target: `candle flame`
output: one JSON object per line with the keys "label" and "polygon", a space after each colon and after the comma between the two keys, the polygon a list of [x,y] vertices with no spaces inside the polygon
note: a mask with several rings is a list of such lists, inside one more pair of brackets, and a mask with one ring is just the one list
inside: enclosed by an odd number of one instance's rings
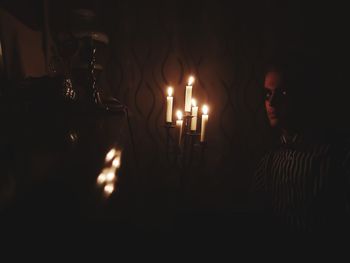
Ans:
{"label": "candle flame", "polygon": [[208,114],[208,110],[209,110],[207,105],[203,105],[202,110],[203,114],[206,114],[204,115]]}
{"label": "candle flame", "polygon": [[120,166],[120,158],[118,157],[114,159],[112,163],[112,166],[116,168],[119,168]]}
{"label": "candle flame", "polygon": [[188,80],[188,86],[190,86],[194,83],[194,79],[195,80],[193,76],[190,76]]}
{"label": "candle flame", "polygon": [[183,117],[182,111],[178,110],[176,114],[178,119],[178,120],[182,120],[182,115]]}
{"label": "candle flame", "polygon": [[173,88],[169,86],[167,92],[169,97],[171,97],[173,93]]}
{"label": "candle flame", "polygon": [[197,106],[197,103],[195,99],[192,99],[192,106],[195,107]]}

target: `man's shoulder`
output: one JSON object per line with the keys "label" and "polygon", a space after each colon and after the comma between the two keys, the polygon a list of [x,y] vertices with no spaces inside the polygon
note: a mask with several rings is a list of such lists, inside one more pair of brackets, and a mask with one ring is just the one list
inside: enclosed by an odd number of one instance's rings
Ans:
{"label": "man's shoulder", "polygon": [[332,144],[333,145],[341,150],[346,151],[350,151],[350,131],[339,131],[333,135]]}
{"label": "man's shoulder", "polygon": [[333,132],[332,136],[328,142],[331,147],[331,155],[336,161],[348,166],[350,161],[350,131],[338,131],[334,133]]}
{"label": "man's shoulder", "polygon": [[339,147],[339,145],[342,149],[344,146],[350,146],[350,129],[349,131],[339,130],[327,130],[327,131],[308,133],[304,136],[304,142],[313,145],[327,145],[335,147]]}

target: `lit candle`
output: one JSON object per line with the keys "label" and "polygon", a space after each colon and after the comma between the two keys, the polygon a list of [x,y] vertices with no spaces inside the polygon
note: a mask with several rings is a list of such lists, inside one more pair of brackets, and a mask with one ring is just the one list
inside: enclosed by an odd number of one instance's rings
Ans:
{"label": "lit candle", "polygon": [[194,81],[194,77],[190,76],[188,81],[188,85],[186,86],[185,99],[185,112],[191,112],[191,107],[192,91],[192,85]]}
{"label": "lit candle", "polygon": [[182,116],[183,115],[181,111],[178,110],[177,113],[177,118],[178,118],[176,122],[176,127],[180,128],[179,129],[179,145],[181,144],[182,130],[183,123]]}
{"label": "lit candle", "polygon": [[198,110],[198,106],[196,104],[196,100],[194,99],[192,99],[192,112],[191,127],[191,131],[196,131],[197,127],[197,120]]}
{"label": "lit candle", "polygon": [[202,111],[203,115],[202,113],[201,127],[201,131],[200,142],[204,142],[205,140],[206,129],[208,121],[208,108],[205,104],[202,108]]}
{"label": "lit candle", "polygon": [[168,87],[167,105],[166,116],[166,121],[167,123],[171,123],[172,121],[172,115],[173,103],[173,99],[172,95],[173,93],[173,89],[172,87]]}

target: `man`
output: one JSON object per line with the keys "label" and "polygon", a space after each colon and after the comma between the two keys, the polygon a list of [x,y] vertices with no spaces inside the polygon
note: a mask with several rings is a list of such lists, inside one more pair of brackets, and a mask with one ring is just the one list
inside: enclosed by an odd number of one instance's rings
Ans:
{"label": "man", "polygon": [[253,182],[253,187],[258,199],[263,201],[263,207],[277,231],[285,230],[297,233],[302,232],[315,232],[324,233],[324,231],[333,232],[348,230],[350,222],[349,197],[350,189],[349,178],[350,147],[345,137],[340,137],[338,133],[326,126],[321,111],[324,102],[323,89],[328,83],[322,70],[317,63],[311,63],[312,60],[298,59],[295,55],[280,62],[273,63],[267,69],[264,80],[265,107],[268,121],[271,127],[276,133],[279,140],[273,148],[261,160],[256,171]]}

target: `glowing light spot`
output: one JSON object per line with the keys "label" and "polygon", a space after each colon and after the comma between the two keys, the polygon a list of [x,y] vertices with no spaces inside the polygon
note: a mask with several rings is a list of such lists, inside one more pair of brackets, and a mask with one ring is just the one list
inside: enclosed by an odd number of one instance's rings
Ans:
{"label": "glowing light spot", "polygon": [[109,182],[113,181],[115,178],[115,173],[113,171],[109,171],[111,172],[108,172],[106,176],[106,180]]}
{"label": "glowing light spot", "polygon": [[180,120],[181,120],[183,115],[182,112],[183,111],[178,110],[176,114],[179,121]]}
{"label": "glowing light spot", "polygon": [[119,168],[120,166],[120,157],[119,159],[118,157],[114,159],[112,163],[112,166],[115,168]]}
{"label": "glowing light spot", "polygon": [[190,86],[194,83],[194,79],[195,80],[193,76],[190,76],[188,80],[188,86]]}
{"label": "glowing light spot", "polygon": [[208,110],[209,110],[207,105],[204,105],[202,108],[203,115],[204,113],[205,115],[208,114]]}
{"label": "glowing light spot", "polygon": [[106,179],[106,174],[102,173],[98,176],[97,181],[97,182],[99,185],[104,184],[107,178]]}
{"label": "glowing light spot", "polygon": [[168,87],[168,88],[167,92],[169,97],[171,97],[173,93],[173,88],[172,87]]}
{"label": "glowing light spot", "polygon": [[105,160],[107,162],[111,161],[116,155],[117,152],[114,148],[110,150],[107,154]]}
{"label": "glowing light spot", "polygon": [[197,106],[197,103],[195,99],[192,99],[192,106],[195,107]]}
{"label": "glowing light spot", "polygon": [[104,187],[104,191],[106,194],[110,194],[113,193],[114,189],[114,185],[112,184],[108,184]]}

